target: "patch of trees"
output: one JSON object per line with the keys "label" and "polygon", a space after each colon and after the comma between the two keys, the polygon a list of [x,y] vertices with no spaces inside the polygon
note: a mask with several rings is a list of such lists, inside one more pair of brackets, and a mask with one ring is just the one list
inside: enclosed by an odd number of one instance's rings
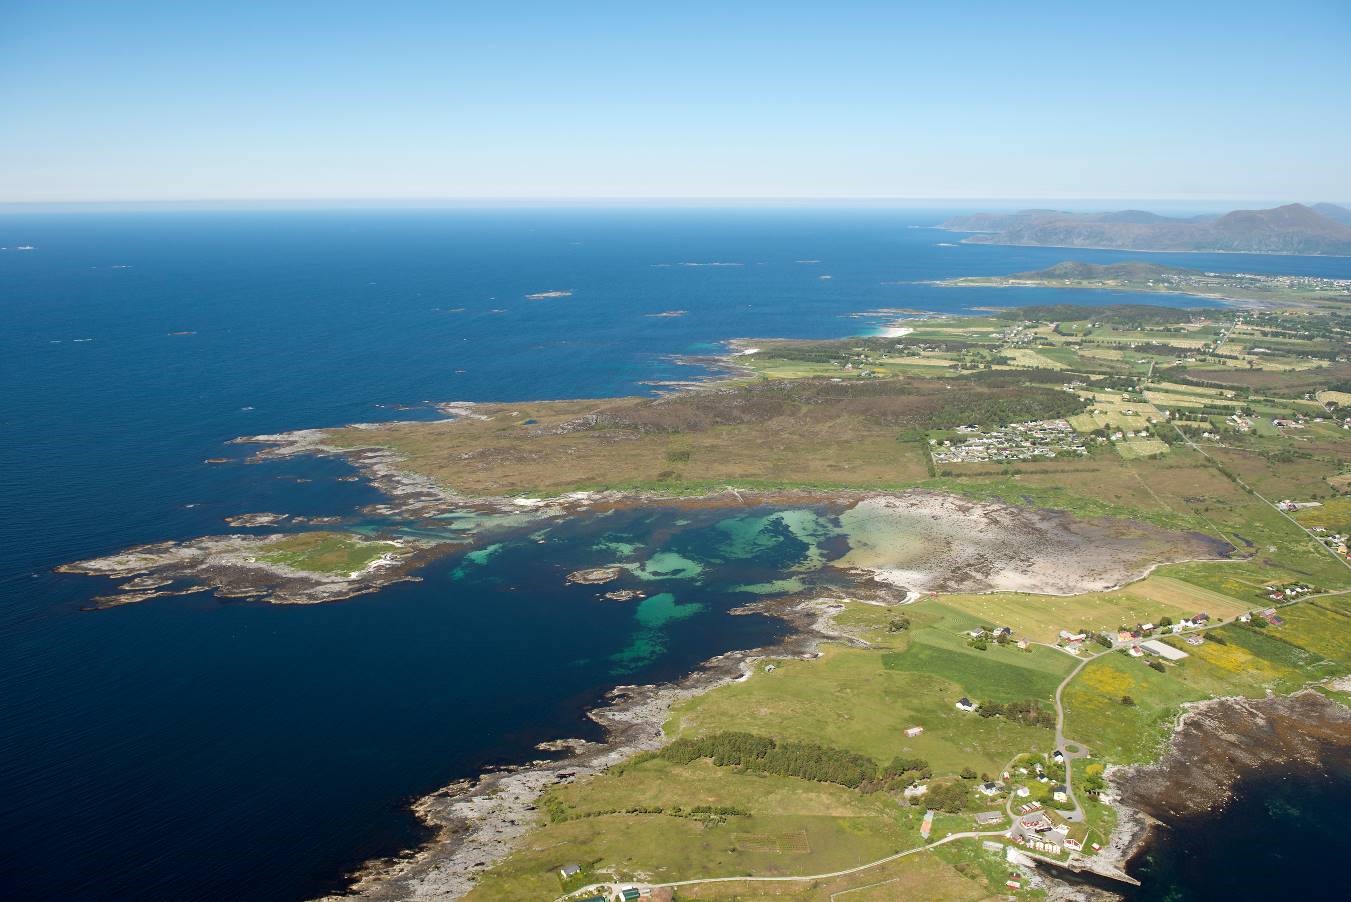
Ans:
{"label": "patch of trees", "polygon": [[1137,378],[1130,376],[1108,376],[1089,380],[1090,388],[1111,391],[1135,391],[1137,387]]}
{"label": "patch of trees", "polygon": [[971,796],[969,788],[966,784],[959,782],[937,784],[930,784],[925,797],[927,806],[948,813],[959,813],[969,804]]}
{"label": "patch of trees", "polygon": [[1262,455],[1269,461],[1273,463],[1288,463],[1302,459],[1312,459],[1313,455],[1309,452],[1295,449],[1282,449],[1274,452],[1264,452]]}
{"label": "patch of trees", "polygon": [[1024,700],[1005,703],[995,703],[989,702],[981,704],[977,713],[982,717],[1002,717],[1028,726],[1047,727],[1055,727],[1055,716],[1049,711],[1042,709],[1036,700]]}
{"label": "patch of trees", "polygon": [[1088,765],[1085,770],[1084,790],[1093,795],[1098,795],[1108,787],[1104,778],[1105,767],[1100,763],[1095,762]]}
{"label": "patch of trees", "polygon": [[1166,357],[1185,357],[1198,352],[1194,349],[1154,342],[1117,342],[1115,345],[1131,352]]}
{"label": "patch of trees", "polygon": [[750,817],[751,811],[735,806],[723,806],[701,805],[686,809],[681,806],[638,805],[625,807],[609,807],[575,812],[553,794],[546,794],[539,802],[551,824],[616,814],[636,815],[643,814],[656,814],[694,819],[709,822],[720,823],[729,817]]}
{"label": "patch of trees", "polygon": [[932,770],[926,759],[916,757],[912,758],[897,756],[883,769],[882,776],[889,779],[904,776],[913,776],[917,779],[926,779],[932,775]]}
{"label": "patch of trees", "polygon": [[1237,396],[1248,397],[1250,393],[1250,388],[1245,386],[1187,376],[1183,368],[1156,370],[1156,378],[1172,383],[1194,387],[1233,391]]}
{"label": "patch of trees", "polygon": [[921,780],[929,779],[934,774],[927,760],[920,758],[910,758],[898,756],[882,769],[881,773],[874,779],[865,781],[857,788],[865,794],[881,790],[898,791]]}
{"label": "patch of trees", "polygon": [[1087,407],[1087,402],[1077,396],[1064,391],[1028,386],[1016,395],[1006,397],[986,398],[966,396],[933,411],[925,418],[928,428],[951,428],[962,425],[999,426],[1020,422],[1069,417],[1081,412]]}
{"label": "patch of trees", "polygon": [[1061,370],[1045,368],[1030,368],[1013,371],[998,371],[982,372],[969,377],[971,382],[990,387],[1014,387],[1034,384],[1060,386],[1065,383],[1065,373]]}
{"label": "patch of trees", "polygon": [[886,630],[893,633],[908,630],[911,625],[911,619],[907,616],[903,615],[899,615],[890,619]]}
{"label": "patch of trees", "polygon": [[981,347],[978,343],[949,339],[926,339],[922,341],[898,342],[893,338],[858,337],[840,341],[776,345],[762,351],[762,358],[797,362],[822,363],[833,363],[859,362],[868,358],[892,357],[907,351],[934,350],[945,352],[959,352]]}
{"label": "patch of trees", "polygon": [[987,374],[949,379],[904,377],[842,382],[820,379],[766,380],[728,388],[613,404],[556,428],[560,432],[623,430],[640,434],[697,432],[715,427],[760,424],[789,416],[807,423],[828,423],[855,418],[898,429],[923,430],[953,427],[970,423],[988,426],[1071,415],[1085,408],[1086,402],[1058,388],[1065,376],[1055,372],[993,372]]}
{"label": "patch of trees", "polygon": [[748,733],[730,731],[712,734],[704,737],[678,739],[657,753],[658,757],[680,764],[687,764],[701,758],[710,758],[716,766],[739,766],[749,771],[796,777],[813,781],[835,783],[856,789],[867,781],[875,781],[879,773],[878,764],[871,758],[847,750],[806,742],[782,742]]}
{"label": "patch of trees", "polygon": [[1236,412],[1242,415],[1252,416],[1252,412],[1250,408],[1241,407],[1237,408],[1221,405],[1203,405],[1198,408],[1179,408],[1178,410],[1183,411],[1189,414],[1198,414],[1202,416],[1222,416],[1226,417]]}
{"label": "patch of trees", "polygon": [[1191,323],[1194,317],[1193,311],[1187,309],[1139,304],[1130,304],[1087,306],[1068,304],[1036,305],[1002,310],[993,315],[1005,319],[1049,322],[1056,321],[1090,321],[1115,324],[1132,329],[1145,326]]}

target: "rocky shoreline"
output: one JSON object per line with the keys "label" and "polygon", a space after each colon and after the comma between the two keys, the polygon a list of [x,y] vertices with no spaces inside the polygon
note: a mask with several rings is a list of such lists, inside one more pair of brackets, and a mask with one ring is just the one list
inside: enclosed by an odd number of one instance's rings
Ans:
{"label": "rocky shoreline", "polygon": [[114,592],[92,598],[94,608],[104,608],[209,590],[219,597],[261,600],[276,604],[310,604],[341,600],[373,592],[395,583],[421,579],[413,573],[443,552],[444,546],[388,542],[392,550],[351,573],[304,570],[266,559],[268,552],[289,534],[279,533],[260,535],[239,534],[208,536],[179,542],[169,541],[133,547],[117,554],[59,565],[55,571],[122,580]]}
{"label": "rocky shoreline", "polygon": [[[695,496],[656,492],[578,491],[551,497],[464,496],[405,466],[400,454],[381,447],[338,447],[327,443],[325,430],[303,431],[238,438],[236,442],[266,445],[251,460],[268,460],[308,454],[340,457],[356,468],[391,501],[365,508],[370,515],[415,519],[468,510],[494,514],[528,512],[539,517],[557,517],[659,504],[695,508],[722,506],[828,506],[841,511],[852,507],[857,522],[872,521],[885,531],[905,530],[923,542],[908,542],[903,550],[883,539],[855,549],[838,564],[855,576],[919,592],[959,591],[966,592],[1013,591],[1060,595],[1109,590],[1142,578],[1162,563],[1231,559],[1234,549],[1226,543],[1199,533],[1182,533],[1134,520],[1076,516],[1064,511],[1024,506],[923,489],[892,491],[798,489],[741,491],[731,487]],[[442,406],[456,418],[476,417],[471,403]]]}
{"label": "rocky shoreline", "polygon": [[[619,492],[576,492],[550,498],[464,498],[424,475],[406,470],[399,454],[380,447],[329,446],[325,429],[239,438],[235,442],[265,445],[252,461],[313,454],[342,457],[390,500],[365,509],[370,513],[414,520],[454,511],[553,517],[660,503],[674,506],[823,505],[851,513],[863,530],[849,533],[855,547],[836,565],[852,578],[851,595],[871,594],[883,605],[913,600],[922,592],[1007,590],[1059,594],[1115,586],[1145,576],[1161,559],[1225,558],[1232,549],[1214,539],[1121,520],[1074,517],[1066,513],[936,492],[797,491],[744,493],[731,489],[694,498]],[[712,659],[680,681],[660,685],[616,687],[589,717],[605,730],[602,742],[562,739],[541,746],[541,752],[568,753],[490,772],[448,786],[414,803],[413,810],[436,835],[421,847],[396,858],[369,862],[355,876],[346,894],[367,898],[460,897],[472,889],[476,876],[510,854],[533,826],[536,800],[550,785],[588,777],[641,751],[658,748],[666,741],[661,726],[678,702],[748,676],[763,657],[816,656],[820,640],[845,638],[830,626],[839,603],[819,598],[809,601],[782,599],[740,609],[782,617],[792,626],[784,641],[772,647],[728,652]],[[64,567],[69,571],[137,578],[125,585],[121,603],[178,592],[163,581],[190,572],[199,588],[210,587],[222,595],[257,595],[258,579],[297,578],[251,559],[252,545],[278,536],[227,536],[131,549],[123,555]],[[309,602],[348,597],[406,578],[442,545],[432,545],[371,574],[371,579],[322,579],[298,592],[290,582],[270,590],[278,601]],[[1148,831],[1124,807],[1117,838],[1093,862],[1099,872],[1121,871]],[[614,567],[573,571],[570,582],[599,586],[617,575]],[[1144,776],[1121,772],[1123,801],[1132,806],[1126,786],[1143,785]],[[452,417],[475,417],[472,404],[442,407]],[[898,527],[915,539],[901,547],[892,539]],[[170,567],[147,567],[148,556],[164,558]],[[248,515],[249,526],[278,516]],[[1143,819],[1151,806],[1138,802]],[[209,545],[224,540],[232,547]]]}
{"label": "rocky shoreline", "polygon": [[1128,874],[1131,862],[1147,850],[1156,827],[1208,815],[1223,809],[1233,798],[1238,785],[1247,777],[1272,769],[1324,770],[1331,755],[1351,755],[1351,710],[1310,688],[1291,695],[1260,698],[1225,697],[1185,705],[1163,757],[1153,764],[1111,767],[1105,775],[1116,796],[1117,825],[1106,847],[1087,861],[1094,872],[1105,875]]}
{"label": "rocky shoreline", "polygon": [[[366,516],[434,527],[446,515],[476,520],[475,533],[574,516],[655,505],[694,509],[762,506],[826,508],[839,519],[838,536],[848,536],[850,552],[829,564],[862,592],[888,586],[915,598],[925,593],[1011,591],[1058,595],[1112,589],[1145,576],[1161,562],[1228,559],[1234,550],[1225,543],[1198,533],[1183,533],[1132,520],[1074,516],[1066,512],[924,489],[893,491],[787,489],[743,492],[731,487],[695,496],[610,490],[570,492],[551,497],[466,497],[409,468],[398,453],[381,447],[338,447],[327,443],[328,431],[316,429],[237,438],[235,442],[265,445],[251,456],[250,462],[309,455],[344,458],[388,500],[362,508]],[[402,580],[415,580],[418,568],[472,539],[466,535],[389,540],[410,547],[353,573],[328,573],[271,564],[259,554],[285,534],[212,536],[140,546],[107,557],[62,565],[58,571],[134,579],[115,593],[94,599],[99,608],[208,589],[223,597],[260,599],[277,603],[312,603],[350,598]],[[226,522],[235,527],[323,526],[331,519],[263,512],[230,516]],[[602,585],[620,576],[620,564],[575,571],[566,577],[571,584]],[[452,419],[479,417],[470,404],[441,405]],[[604,594],[608,600],[629,601],[640,593],[623,590]]]}
{"label": "rocky shoreline", "polygon": [[606,704],[587,713],[605,731],[605,739],[597,742],[566,738],[541,744],[541,751],[570,752],[568,758],[539,760],[485,773],[476,779],[457,781],[413,804],[414,813],[437,834],[423,846],[400,857],[370,861],[354,875],[348,893],[325,897],[325,902],[356,897],[380,900],[419,898],[459,898],[471,891],[478,875],[510,854],[533,826],[536,799],[550,786],[592,776],[641,752],[658,748],[666,742],[662,727],[674,704],[750,676],[756,663],[764,658],[817,657],[820,641],[849,638],[832,627],[833,616],[844,606],[827,598],[779,605],[763,602],[743,607],[732,613],[767,613],[790,623],[790,633],[775,646],[727,652],[711,659],[680,681],[660,685],[619,686],[608,692]]}

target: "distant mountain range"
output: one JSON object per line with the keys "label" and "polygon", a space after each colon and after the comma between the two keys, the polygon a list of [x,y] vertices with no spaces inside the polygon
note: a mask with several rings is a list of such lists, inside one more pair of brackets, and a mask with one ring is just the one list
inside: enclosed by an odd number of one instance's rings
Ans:
{"label": "distant mountain range", "polygon": [[1351,255],[1351,209],[1328,203],[1311,205],[1293,204],[1262,210],[1237,210],[1219,216],[1167,217],[1139,210],[1098,213],[1078,213],[1049,210],[1028,210],[1011,213],[984,213],[954,217],[939,226],[952,231],[976,233],[964,239],[966,243],[1093,248],[1149,251],[1223,252],[1313,255]]}

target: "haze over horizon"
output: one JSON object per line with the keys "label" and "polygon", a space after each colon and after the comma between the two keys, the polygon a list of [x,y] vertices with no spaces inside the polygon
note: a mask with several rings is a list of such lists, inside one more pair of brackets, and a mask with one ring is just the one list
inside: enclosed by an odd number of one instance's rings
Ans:
{"label": "haze over horizon", "polygon": [[410,1],[372,9],[349,2],[213,6],[149,1],[131,7],[79,1],[59,5],[0,1],[0,77],[8,87],[0,106],[6,165],[0,166],[0,204],[123,202],[640,200],[1043,201],[1151,201],[1212,207],[1351,199],[1351,169],[1334,149],[1351,143],[1351,118],[1342,114],[1351,80],[1351,11],[1333,2],[1288,3],[1277,18],[1259,4],[1136,5],[1126,14],[1070,4],[1040,4],[1034,11],[981,2],[950,9],[876,3],[692,5],[656,10],[602,2],[563,7],[515,1],[483,11]]}

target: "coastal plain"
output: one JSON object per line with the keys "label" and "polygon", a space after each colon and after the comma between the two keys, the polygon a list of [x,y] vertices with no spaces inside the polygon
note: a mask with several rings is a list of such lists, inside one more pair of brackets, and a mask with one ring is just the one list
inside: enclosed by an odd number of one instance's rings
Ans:
{"label": "coastal plain", "polygon": [[[523,801],[477,823],[461,809],[423,809],[444,838],[410,861],[370,871],[358,890],[375,898],[453,889],[475,899],[577,897],[632,885],[677,898],[822,898],[835,893],[886,899],[904,885],[930,887],[936,873],[950,898],[1040,897],[1052,886],[1036,859],[1121,877],[1139,837],[1132,809],[1117,801],[1132,785],[1124,766],[1155,760],[1166,751],[1180,712],[1219,696],[1278,697],[1312,686],[1330,695],[1351,664],[1347,625],[1350,582],[1340,497],[1351,467],[1339,394],[1347,380],[1344,318],[1307,307],[1182,311],[1120,306],[1007,310],[983,317],[910,319],[899,335],[826,342],[740,341],[733,381],[665,398],[475,406],[448,422],[334,429],[317,440],[328,454],[375,455],[464,499],[583,499],[587,507],[629,497],[731,505],[829,496],[850,511],[911,509],[941,524],[943,504],[974,505],[981,524],[1022,509],[1062,516],[1061,533],[1109,528],[1078,546],[1120,564],[1125,548],[1107,525],[1128,522],[1160,531],[1135,571],[1101,583],[1033,562],[1026,585],[924,579],[963,538],[910,523],[871,542],[857,523],[834,567],[868,574],[863,582],[784,586],[779,611],[809,610],[809,647],[754,650],[728,675],[645,709],[655,729],[598,765],[554,763]],[[493,860],[460,858],[506,817],[528,824]],[[461,806],[491,795],[491,787],[465,786]],[[1043,834],[1018,828],[1034,804]],[[976,522],[966,529],[976,546],[994,550]],[[909,557],[905,536],[930,535]],[[1008,579],[1007,555],[986,570]]]}
{"label": "coastal plain", "polygon": [[[888,898],[910,886],[936,898],[1044,897],[1055,880],[1037,862],[1123,878],[1140,833],[1127,799],[1152,810],[1128,769],[1166,756],[1180,716],[1220,697],[1290,696],[1308,688],[1334,700],[1351,663],[1346,491],[1351,487],[1351,386],[1346,317],[1323,306],[1181,309],[1133,305],[996,309],[971,317],[911,317],[887,335],[829,341],[738,341],[729,379],[662,397],[447,405],[447,418],[251,437],[260,458],[316,453],[346,459],[390,498],[370,511],[372,536],[326,531],[229,538],[250,563],[229,573],[301,572],[324,584],[349,583],[380,559],[402,576],[417,569],[400,536],[429,535],[449,515],[499,519],[510,542],[554,519],[657,504],[724,513],[722,558],[791,546],[775,578],[746,588],[756,610],[789,619],[794,635],[783,644],[729,655],[675,685],[625,688],[592,715],[609,737],[440,791],[414,807],[437,836],[403,859],[370,863],[353,888],[367,898],[580,899],[636,887],[656,898]],[[673,547],[637,547],[616,539],[570,581],[635,592],[665,581],[699,581],[716,562]],[[116,577],[170,582],[202,568],[190,544],[139,549],[71,569]],[[685,617],[676,595],[660,592],[640,601],[639,619]],[[469,537],[465,567],[497,553],[488,531]],[[239,593],[216,569],[198,582]]]}

